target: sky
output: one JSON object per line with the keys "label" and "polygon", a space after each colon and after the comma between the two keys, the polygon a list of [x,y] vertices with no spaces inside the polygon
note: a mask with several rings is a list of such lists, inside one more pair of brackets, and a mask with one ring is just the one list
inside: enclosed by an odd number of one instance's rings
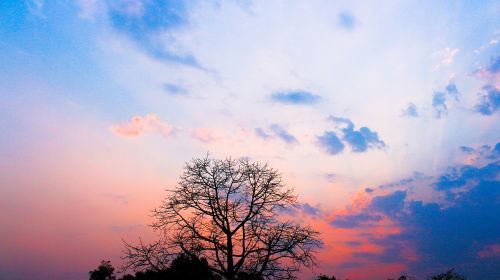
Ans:
{"label": "sky", "polygon": [[287,185],[294,188],[301,202],[295,218],[318,229],[325,244],[318,254],[319,266],[313,271],[305,270],[300,277],[307,280],[320,273],[332,274],[341,279],[385,279],[407,273],[423,278],[451,268],[473,279],[500,279],[500,5],[499,1],[261,1],[45,0],[8,0],[0,2],[0,279],[86,279],[103,258],[119,267],[123,241],[154,240],[158,236],[148,225],[152,222],[151,211],[178,181],[185,162],[208,153],[216,158],[243,158],[266,163],[280,171]]}

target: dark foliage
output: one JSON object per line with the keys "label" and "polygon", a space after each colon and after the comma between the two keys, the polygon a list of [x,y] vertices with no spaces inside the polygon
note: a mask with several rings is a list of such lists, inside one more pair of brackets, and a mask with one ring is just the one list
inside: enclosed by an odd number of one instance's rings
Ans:
{"label": "dark foliage", "polygon": [[451,269],[444,273],[438,274],[427,279],[432,280],[466,280],[466,277],[455,272],[454,273],[454,269]]}
{"label": "dark foliage", "polygon": [[333,276],[329,277],[326,275],[320,275],[315,279],[318,280],[337,280],[337,278],[336,277],[332,275]]}
{"label": "dark foliage", "polygon": [[117,278],[114,274],[114,268],[111,264],[110,261],[105,261],[103,260],[97,269],[94,270],[89,272],[89,279],[92,280],[114,280]]}

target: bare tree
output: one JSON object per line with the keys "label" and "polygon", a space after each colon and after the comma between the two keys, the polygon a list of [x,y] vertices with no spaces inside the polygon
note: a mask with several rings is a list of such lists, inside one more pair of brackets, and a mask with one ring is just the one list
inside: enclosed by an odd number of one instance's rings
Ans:
{"label": "bare tree", "polygon": [[[288,208],[296,206],[297,199],[292,190],[284,185],[281,176],[276,170],[264,165],[246,160],[218,160],[208,157],[196,159],[186,164],[177,187],[168,192],[168,196],[157,209],[153,210],[153,214],[156,219],[152,226],[159,232],[170,249],[177,248],[180,253],[207,259],[211,270],[230,280],[237,279],[239,275],[252,275],[257,279],[262,278],[271,279],[292,279],[301,266],[311,267],[315,265],[314,251],[321,245],[319,233],[308,226],[299,225],[290,220],[285,220],[278,215]],[[127,253],[131,257],[134,252],[144,250],[140,246]],[[129,249],[135,248],[129,245]]]}

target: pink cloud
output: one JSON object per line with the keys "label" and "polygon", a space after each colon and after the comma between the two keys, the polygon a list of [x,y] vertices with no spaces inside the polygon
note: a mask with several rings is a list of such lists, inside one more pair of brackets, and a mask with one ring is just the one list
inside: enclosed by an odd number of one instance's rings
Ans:
{"label": "pink cloud", "polygon": [[479,252],[478,253],[478,257],[481,258],[487,258],[496,257],[500,256],[500,244],[492,244],[486,246]]}
{"label": "pink cloud", "polygon": [[111,130],[117,135],[125,137],[136,137],[146,133],[157,134],[164,136],[168,136],[172,133],[174,129],[172,125],[167,122],[161,121],[160,117],[154,113],[150,113],[145,116],[136,116],[132,117],[130,121],[126,123],[117,124],[111,125]]}
{"label": "pink cloud", "polygon": [[434,57],[439,59],[439,62],[433,67],[433,71],[435,71],[441,67],[442,66],[449,65],[453,62],[455,57],[459,51],[459,49],[457,48],[449,48],[447,47],[440,51],[434,53],[433,55]]}
{"label": "pink cloud", "polygon": [[195,139],[202,142],[206,143],[214,141],[216,138],[216,137],[213,132],[210,129],[201,127],[202,128],[196,128],[192,130],[191,136]]}
{"label": "pink cloud", "polygon": [[498,71],[491,71],[490,69],[483,67],[484,68],[480,68],[476,73],[476,76],[479,78],[485,79],[486,80],[493,86],[498,90],[500,90],[500,72]]}

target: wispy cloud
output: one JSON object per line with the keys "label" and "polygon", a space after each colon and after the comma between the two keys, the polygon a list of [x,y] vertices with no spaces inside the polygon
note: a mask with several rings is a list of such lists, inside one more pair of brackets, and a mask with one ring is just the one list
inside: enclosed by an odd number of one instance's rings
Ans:
{"label": "wispy cloud", "polygon": [[343,28],[348,29],[352,29],[354,28],[356,24],[356,20],[355,17],[349,12],[345,11],[338,14],[338,25]]}
{"label": "wispy cloud", "polygon": [[456,55],[458,54],[459,50],[458,48],[451,48],[447,47],[442,50],[437,52],[433,54],[433,56],[438,58],[440,60],[439,61],[433,68],[434,71],[438,69],[443,66],[449,65],[453,62]]}
{"label": "wispy cloud", "polygon": [[80,9],[78,16],[81,18],[86,19],[92,20],[95,16],[103,10],[104,10],[104,3],[100,1],[96,0],[77,0],[76,2]]}
{"label": "wispy cloud", "polygon": [[166,36],[167,32],[175,30],[187,23],[187,13],[184,1],[151,1],[130,0],[126,1],[115,1],[107,2],[107,10],[109,19],[115,28],[126,35],[147,54],[158,60],[168,63],[175,63],[196,68],[202,70],[206,70],[192,54],[187,53],[183,50],[176,47],[177,43],[175,38],[171,36]]}
{"label": "wispy cloud", "polygon": [[459,101],[459,94],[460,94],[455,83],[454,82],[450,82],[445,88],[446,91],[448,95],[449,95],[456,100],[454,101]]}
{"label": "wispy cloud", "polygon": [[447,115],[448,111],[448,109],[446,103],[446,97],[444,92],[434,92],[432,102],[432,106],[434,109],[434,114],[436,118],[441,118],[446,115]]}
{"label": "wispy cloud", "polygon": [[184,95],[188,95],[188,91],[183,87],[179,85],[170,83],[165,83],[163,86],[164,90],[170,95],[177,96]]}
{"label": "wispy cloud", "polygon": [[340,228],[355,228],[363,225],[364,226],[381,221],[383,218],[381,215],[365,213],[360,213],[362,214],[358,214],[346,215],[336,216],[332,222],[330,223],[334,226]]}
{"label": "wispy cloud", "polygon": [[215,134],[211,129],[202,127],[200,128],[196,128],[192,130],[191,134],[192,138],[193,138],[201,142],[208,143],[213,141],[217,138]]}
{"label": "wispy cloud", "polygon": [[295,136],[291,135],[284,127],[277,124],[272,124],[270,127],[270,129],[277,137],[283,141],[288,144],[296,144],[299,142],[298,141]]}
{"label": "wispy cloud", "polygon": [[111,125],[111,129],[116,135],[126,137],[135,137],[140,136],[146,133],[153,134],[159,134],[166,137],[171,135],[174,130],[174,128],[170,123],[162,121],[159,116],[153,113],[151,113],[144,116],[136,116],[132,117],[130,121],[125,123]]}
{"label": "wispy cloud", "polygon": [[281,125],[277,124],[273,124],[271,125],[270,125],[267,131],[264,129],[260,127],[255,128],[255,132],[258,137],[262,139],[267,140],[274,138],[278,138],[279,139],[287,144],[297,144],[299,143],[296,137],[289,133],[285,127]]}
{"label": "wispy cloud", "polygon": [[271,99],[275,102],[284,104],[305,105],[311,105],[316,103],[320,101],[320,96],[311,93],[306,91],[302,91],[284,91],[276,92],[271,95]]}
{"label": "wispy cloud", "polygon": [[417,107],[414,103],[409,103],[405,109],[401,111],[401,116],[406,117],[419,117],[419,115]]}
{"label": "wispy cloud", "polygon": [[26,3],[28,10],[31,14],[37,17],[44,19],[47,17],[44,12],[45,5],[45,1],[43,0],[28,0],[24,3]]}

